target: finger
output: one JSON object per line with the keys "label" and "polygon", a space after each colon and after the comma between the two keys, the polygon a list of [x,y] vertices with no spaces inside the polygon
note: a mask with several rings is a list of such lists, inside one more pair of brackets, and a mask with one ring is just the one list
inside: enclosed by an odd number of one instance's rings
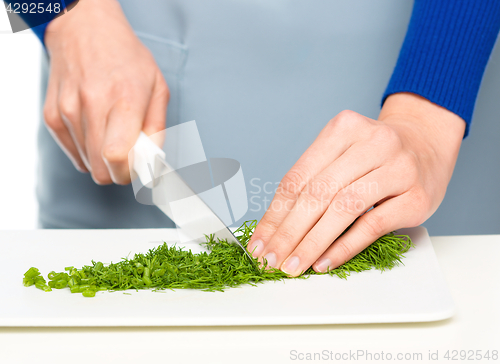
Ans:
{"label": "finger", "polygon": [[348,231],[334,242],[321,256],[313,265],[313,269],[318,272],[325,272],[334,269],[348,261],[375,241],[380,237],[388,233],[404,226],[409,220],[410,214],[413,210],[406,202],[408,193],[406,193],[387,200],[359,218]]}
{"label": "finger", "polygon": [[[404,183],[397,185],[392,185],[393,178],[388,178],[389,173],[387,168],[379,168],[360,179],[338,193],[335,197],[325,213],[293,251],[286,259],[281,266],[282,270],[290,275],[295,276],[308,269],[329,247],[336,238],[341,235],[352,222],[379,201],[388,196],[398,195],[404,193],[409,187]],[[280,252],[282,256],[286,254]],[[286,246],[281,249],[287,249]]]}
{"label": "finger", "polygon": [[378,154],[366,152],[371,145],[367,144],[360,147],[353,145],[335,161],[318,175],[311,180],[303,190],[291,211],[285,218],[265,247],[261,255],[271,254],[266,260],[280,266],[283,261],[296,247],[323,215],[337,193],[345,187],[379,167],[386,158]]}
{"label": "finger", "polygon": [[[328,124],[321,132],[313,143],[284,177],[280,183],[273,199],[268,209],[259,223],[248,245],[249,252],[253,252],[254,256],[260,256],[264,249],[265,244],[269,241],[295,204],[302,190],[311,180],[345,152],[358,138],[357,134],[351,129],[342,127],[342,120],[347,119],[340,114],[333,119]],[[350,133],[355,136],[349,137]],[[328,149],[328,153],[323,152]]]}
{"label": "finger", "polygon": [[90,165],[87,157],[83,131],[82,132],[81,117],[81,105],[79,95],[75,88],[67,87],[61,87],[59,94],[58,106],[59,108],[59,113],[63,122],[73,141],[73,143],[76,148],[78,157],[83,163],[87,171],[90,170]]}
{"label": "finger", "polygon": [[105,131],[105,135],[101,144],[102,148],[99,154],[100,160],[104,162],[106,171],[114,183],[119,184],[126,184],[130,183],[131,179],[129,168],[128,155],[137,140],[142,128],[148,106],[149,97],[144,97],[144,95],[137,95],[129,100],[123,99],[116,104],[109,113],[107,126]]}
{"label": "finger", "polygon": [[164,130],[166,127],[166,121],[167,107],[170,96],[169,89],[160,71],[158,70],[156,77],[155,85],[153,91],[146,114],[142,130],[145,134],[149,136]]}
{"label": "finger", "polygon": [[75,135],[78,139],[77,145],[83,137],[82,148],[85,152],[89,170],[95,183],[100,185],[104,185],[112,183],[108,170],[103,160],[100,152],[102,148],[106,126],[108,115],[110,111],[108,104],[104,100],[99,100],[96,96],[91,99],[88,95],[83,107],[80,128],[74,128]]}
{"label": "finger", "polygon": [[88,172],[88,171],[80,155],[72,137],[61,116],[60,110],[58,106],[58,88],[50,84],[48,88],[43,112],[46,125],[51,135],[59,146],[68,157],[77,170],[83,173]]}

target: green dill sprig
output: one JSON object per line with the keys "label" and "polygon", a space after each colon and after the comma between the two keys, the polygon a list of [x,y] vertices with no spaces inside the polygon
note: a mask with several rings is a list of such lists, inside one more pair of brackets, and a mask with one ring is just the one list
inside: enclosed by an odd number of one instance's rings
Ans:
{"label": "green dill sprig", "polygon": [[[401,259],[404,258],[404,254],[409,251],[410,248],[415,247],[408,235],[398,235],[390,233],[381,237],[374,242],[353,258],[340,266],[323,274],[335,275],[341,278],[345,279],[353,272],[359,272],[374,269],[382,271],[389,270],[402,263]],[[317,274],[311,267],[305,273],[306,275]]]}
{"label": "green dill sprig", "polygon": [[[63,273],[50,272],[48,276],[49,283],[48,287],[36,268],[32,268],[25,274],[24,285],[30,285],[36,282],[33,277],[39,277],[37,287],[48,291],[52,288],[62,289],[68,287],[72,293],[81,293],[86,297],[93,297],[97,291],[115,291],[147,289],[161,290],[170,289],[197,289],[207,291],[219,291],[246,284],[255,285],[260,282],[293,279],[280,270],[258,266],[256,258],[252,261],[240,248],[225,241],[217,240],[212,235],[207,237],[206,245],[209,251],[196,254],[173,245],[169,246],[164,243],[144,253],[135,254],[132,259],[124,258],[117,263],[105,264],[93,261],[91,265],[86,265],[79,269],[72,267],[66,267]],[[345,279],[353,272],[360,272],[374,268],[383,271],[399,265],[404,255],[413,245],[409,236],[391,233],[380,238],[348,262],[326,273],[317,273],[310,268],[298,278],[306,278],[312,275],[327,274]],[[254,220],[246,222],[234,232],[241,244],[246,248],[258,222]]]}

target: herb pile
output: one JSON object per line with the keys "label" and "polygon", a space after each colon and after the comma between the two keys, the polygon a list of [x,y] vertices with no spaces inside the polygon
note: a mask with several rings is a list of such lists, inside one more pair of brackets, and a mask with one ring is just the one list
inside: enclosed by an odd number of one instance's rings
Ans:
{"label": "herb pile", "polygon": [[[257,258],[252,262],[249,257],[242,252],[240,248],[225,241],[216,241],[213,235],[207,237],[206,244],[210,253],[204,252],[196,254],[175,246],[169,246],[165,243],[142,254],[135,254],[133,259],[124,258],[117,263],[105,264],[93,261],[91,265],[84,266],[80,269],[73,267],[66,267],[64,272],[59,273],[53,272],[48,273],[48,285],[36,267],[32,267],[24,274],[23,285],[28,286],[34,285],[45,291],[50,291],[54,288],[61,289],[68,287],[72,293],[81,293],[86,297],[94,297],[97,291],[112,291],[132,289],[198,289],[206,291],[222,291],[227,288],[248,284],[253,285],[260,282],[292,279],[278,269],[258,267]],[[306,278],[312,275],[327,274],[345,279],[353,272],[360,272],[374,268],[383,271],[399,265],[406,252],[414,246],[408,236],[391,233],[380,238],[348,262],[326,273],[316,273],[311,267],[298,278]],[[236,236],[245,248],[246,247],[256,226],[257,221],[248,221],[235,231]]]}

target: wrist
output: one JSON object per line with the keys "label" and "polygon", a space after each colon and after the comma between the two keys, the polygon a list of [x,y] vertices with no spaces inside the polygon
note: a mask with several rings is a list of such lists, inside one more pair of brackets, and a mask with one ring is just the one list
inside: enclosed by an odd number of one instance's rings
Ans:
{"label": "wrist", "polygon": [[98,27],[106,23],[106,19],[117,12],[121,12],[120,4],[115,0],[85,0],[79,2],[72,11],[66,13],[51,21],[47,26],[45,33],[44,41],[49,52],[57,45],[64,43],[64,39],[72,39],[73,34],[83,35],[89,33],[85,30],[89,27]]}
{"label": "wrist", "polygon": [[456,139],[462,139],[465,128],[465,121],[457,115],[450,111],[418,95],[410,93],[396,93],[387,98],[383,106],[379,115],[379,120],[390,122],[397,120],[404,120],[409,119],[428,131],[437,130],[441,129],[445,130]]}
{"label": "wrist", "polygon": [[450,179],[452,173],[464,134],[466,125],[465,121],[457,115],[442,107],[431,102],[423,97],[410,93],[396,93],[387,98],[381,111],[379,116],[379,120],[394,128],[402,136],[403,142],[405,142],[416,150],[422,151],[424,155],[431,156],[436,159],[448,170]]}

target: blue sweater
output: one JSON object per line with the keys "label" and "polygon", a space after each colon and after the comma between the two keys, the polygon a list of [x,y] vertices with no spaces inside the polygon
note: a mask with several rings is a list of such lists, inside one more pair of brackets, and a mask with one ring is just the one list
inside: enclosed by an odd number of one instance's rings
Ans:
{"label": "blue sweater", "polygon": [[382,102],[391,94],[399,92],[409,92],[417,94],[449,110],[464,119],[467,125],[464,137],[468,135],[475,102],[483,74],[500,28],[500,0],[415,0],[413,11],[405,39],[394,71],[383,97]]}
{"label": "blue sweater", "polygon": [[[475,102],[483,74],[500,28],[500,0],[415,0],[413,11],[405,39],[394,71],[382,100],[382,104],[389,95],[400,92],[410,92],[421,96],[445,108],[461,117],[467,123],[464,137],[468,134]],[[42,41],[48,24],[42,24],[32,29]],[[76,0],[66,0],[67,5]]]}

